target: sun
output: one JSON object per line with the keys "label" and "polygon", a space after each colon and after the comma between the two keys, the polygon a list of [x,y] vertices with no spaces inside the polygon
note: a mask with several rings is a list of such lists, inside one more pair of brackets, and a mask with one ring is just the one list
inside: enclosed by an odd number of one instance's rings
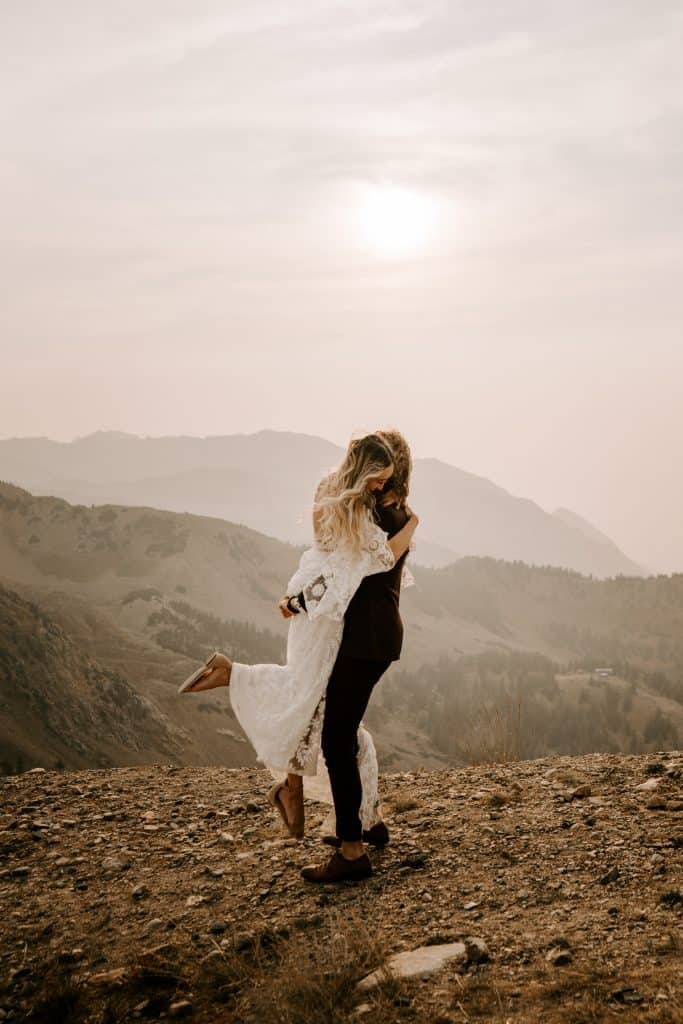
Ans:
{"label": "sun", "polygon": [[415,255],[425,249],[435,237],[437,226],[437,204],[427,195],[407,189],[391,186],[368,186],[361,196],[359,214],[360,230],[364,243],[378,255],[389,258],[399,258]]}

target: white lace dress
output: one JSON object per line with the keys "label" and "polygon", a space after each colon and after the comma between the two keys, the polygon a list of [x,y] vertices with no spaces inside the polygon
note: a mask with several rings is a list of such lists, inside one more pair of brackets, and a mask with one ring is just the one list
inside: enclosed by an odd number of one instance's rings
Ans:
{"label": "white lace dress", "polygon": [[[229,692],[235,715],[252,744],[260,761],[278,777],[285,771],[303,775],[306,795],[331,803],[329,780],[320,749],[326,687],[341,643],[345,610],[364,576],[390,570],[396,563],[385,533],[368,512],[363,528],[360,553],[341,545],[331,553],[314,546],[303,552],[298,568],[287,584],[287,594],[303,592],[307,611],[290,618],[285,665],[233,663]],[[371,827],[379,818],[378,773],[375,747],[369,732],[362,725],[359,730],[359,768],[363,789],[361,820],[364,829]],[[404,570],[403,583],[409,586],[413,578]]]}

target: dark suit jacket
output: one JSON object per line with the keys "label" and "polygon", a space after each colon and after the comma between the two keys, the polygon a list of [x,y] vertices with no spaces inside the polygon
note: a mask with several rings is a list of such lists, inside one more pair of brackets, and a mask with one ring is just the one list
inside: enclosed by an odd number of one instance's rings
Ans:
{"label": "dark suit jacket", "polygon": [[[348,656],[378,660],[399,660],[403,637],[403,626],[399,610],[400,591],[402,567],[408,552],[406,551],[389,571],[368,576],[362,580],[346,610],[344,628],[339,654]],[[382,507],[377,505],[375,520],[392,537],[404,526],[408,519],[405,509],[394,506]]]}

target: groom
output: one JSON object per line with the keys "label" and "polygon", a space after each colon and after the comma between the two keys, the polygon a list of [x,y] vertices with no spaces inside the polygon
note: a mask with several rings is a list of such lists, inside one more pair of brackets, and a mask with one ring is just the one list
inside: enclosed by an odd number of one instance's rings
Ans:
{"label": "groom", "polygon": [[[301,874],[306,880],[322,883],[364,878],[372,874],[372,866],[364,847],[360,813],[362,788],[358,767],[358,730],[374,687],[391,663],[400,657],[403,635],[403,627],[399,611],[401,574],[408,551],[407,546],[390,570],[364,577],[346,610],[342,642],[327,686],[322,735],[322,750],[329,774],[336,816],[337,850],[328,861],[318,866],[303,867]],[[402,529],[412,516],[406,509],[395,505],[382,505],[379,494],[374,518],[390,539]],[[387,827],[380,824],[364,837],[383,846],[388,840]]]}

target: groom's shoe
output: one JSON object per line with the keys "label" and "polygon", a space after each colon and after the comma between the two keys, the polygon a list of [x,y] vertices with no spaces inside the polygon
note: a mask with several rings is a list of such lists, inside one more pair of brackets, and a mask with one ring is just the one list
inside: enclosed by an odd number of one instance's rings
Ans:
{"label": "groom's shoe", "polygon": [[366,878],[372,875],[372,867],[369,857],[365,854],[353,860],[348,860],[337,850],[326,863],[318,866],[308,866],[301,869],[301,876],[308,881],[323,883],[334,883],[349,880],[357,880]]}
{"label": "groom's shoe", "polygon": [[[370,828],[362,833],[362,840],[366,843],[374,847],[381,848],[387,845],[389,841],[389,833],[386,825],[382,820]],[[336,836],[330,835],[325,835],[322,841],[326,844],[338,848],[341,846],[341,842]]]}

